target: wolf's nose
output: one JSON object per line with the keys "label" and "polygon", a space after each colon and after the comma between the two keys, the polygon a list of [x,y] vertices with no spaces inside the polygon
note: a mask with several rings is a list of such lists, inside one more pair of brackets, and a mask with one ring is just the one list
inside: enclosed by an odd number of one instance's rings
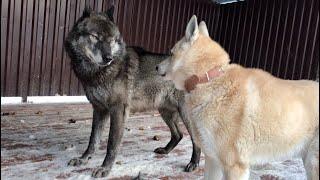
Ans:
{"label": "wolf's nose", "polygon": [[156,70],[157,72],[159,68],[157,67],[159,66],[156,66]]}

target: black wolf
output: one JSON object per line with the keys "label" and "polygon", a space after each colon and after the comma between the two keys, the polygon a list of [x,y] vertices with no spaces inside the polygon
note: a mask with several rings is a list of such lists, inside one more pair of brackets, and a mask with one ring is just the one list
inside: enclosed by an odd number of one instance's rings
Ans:
{"label": "black wolf", "polygon": [[[156,74],[156,65],[167,57],[166,55],[150,53],[145,51],[141,48],[135,47],[126,47],[118,28],[113,21],[113,8],[110,8],[107,12],[97,13],[86,8],[82,16],[76,23],[71,31],[68,35],[65,42],[65,48],[71,60],[72,67],[76,75],[81,82],[88,98],[94,109],[93,114],[92,130],[88,147],[81,157],[70,160],[69,165],[77,166],[86,163],[94,152],[102,131],[106,122],[110,118],[110,128],[107,149],[107,153],[103,162],[102,166],[94,170],[93,177],[103,177],[107,176],[111,169],[118,151],[124,131],[124,123],[130,112],[144,111],[152,109],[158,109],[163,119],[169,127],[171,132],[171,140],[166,146],[155,149],[155,153],[165,154],[170,152],[178,143],[182,138],[183,135],[179,128],[178,122],[180,118],[184,123],[192,137],[190,130],[190,123],[182,112],[181,108],[183,104],[184,93],[175,89],[172,83],[164,80]],[[193,142],[193,151],[190,163],[186,166],[185,171],[193,171],[198,165],[201,151]]]}

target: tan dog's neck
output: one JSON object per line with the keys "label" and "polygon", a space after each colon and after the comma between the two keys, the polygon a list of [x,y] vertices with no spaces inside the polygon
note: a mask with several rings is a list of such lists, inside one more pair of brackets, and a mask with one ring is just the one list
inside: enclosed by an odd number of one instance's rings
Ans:
{"label": "tan dog's neck", "polygon": [[206,72],[202,75],[201,76],[193,75],[186,80],[184,86],[188,93],[196,88],[197,84],[201,84],[209,82],[214,79],[214,78],[219,76],[224,73],[222,68],[220,67],[215,67]]}
{"label": "tan dog's neck", "polygon": [[216,42],[211,39],[210,37],[206,37],[199,34],[199,38],[195,41],[191,50],[189,53],[193,55],[188,56],[194,60],[192,60],[193,74],[200,76],[204,73],[208,71],[217,67],[222,67],[228,65],[230,61],[228,53]]}
{"label": "tan dog's neck", "polygon": [[224,70],[229,64],[229,55],[219,44],[214,41],[209,37],[201,36],[201,34],[195,43],[194,41],[192,54],[194,54],[193,58],[194,58],[193,62],[191,67],[193,68],[193,72],[189,78],[185,79],[184,86],[188,93],[196,88],[197,84],[201,84],[209,82],[215,78],[223,74]]}

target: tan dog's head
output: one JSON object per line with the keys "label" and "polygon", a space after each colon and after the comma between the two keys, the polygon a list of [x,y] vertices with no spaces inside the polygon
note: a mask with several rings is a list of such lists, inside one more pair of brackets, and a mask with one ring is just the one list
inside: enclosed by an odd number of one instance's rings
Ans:
{"label": "tan dog's head", "polygon": [[228,55],[222,47],[217,43],[210,38],[207,27],[203,20],[198,26],[196,15],[193,15],[188,24],[186,28],[185,35],[181,40],[177,42],[171,50],[171,55],[165,60],[157,66],[157,72],[167,80],[172,80],[178,90],[185,90],[184,83],[186,79],[193,75],[201,75],[210,69],[218,66],[222,66],[228,64],[230,60]]}

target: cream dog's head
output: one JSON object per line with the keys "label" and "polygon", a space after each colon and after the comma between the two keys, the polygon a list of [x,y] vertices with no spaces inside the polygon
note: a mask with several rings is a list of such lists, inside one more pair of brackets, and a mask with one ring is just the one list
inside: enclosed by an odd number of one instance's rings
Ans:
{"label": "cream dog's head", "polygon": [[210,38],[207,27],[203,20],[198,26],[197,20],[197,16],[193,15],[188,24],[186,28],[185,35],[181,40],[177,42],[171,50],[171,55],[165,60],[157,66],[157,72],[167,80],[172,80],[178,90],[185,90],[184,83],[186,79],[193,75],[199,75],[204,73],[208,70],[217,66],[222,66],[229,63],[229,56],[223,48],[217,43]]}

